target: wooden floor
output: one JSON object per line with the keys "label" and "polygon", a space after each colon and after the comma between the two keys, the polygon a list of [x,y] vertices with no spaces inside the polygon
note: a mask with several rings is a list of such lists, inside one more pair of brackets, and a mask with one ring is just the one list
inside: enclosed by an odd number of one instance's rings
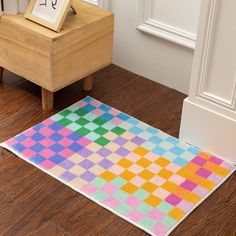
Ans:
{"label": "wooden floor", "polygon": [[[120,235],[139,236],[147,234],[77,193],[51,177],[23,161],[7,151],[0,149],[0,235],[45,236],[64,235],[99,236],[116,236]],[[3,141],[34,125],[55,113],[77,101],[89,94],[95,98],[135,117],[176,137],[179,131],[182,103],[185,95],[141,77],[115,66],[111,66],[95,74],[94,87],[93,92],[85,93],[81,91],[81,83],[79,82],[57,93],[55,97],[55,110],[48,112],[41,110],[40,93],[40,88],[29,82],[20,79],[9,73],[5,73],[4,82],[0,87],[0,141]],[[171,235],[179,235],[216,236],[223,235],[229,236],[236,234],[236,174],[230,179],[195,210]]]}

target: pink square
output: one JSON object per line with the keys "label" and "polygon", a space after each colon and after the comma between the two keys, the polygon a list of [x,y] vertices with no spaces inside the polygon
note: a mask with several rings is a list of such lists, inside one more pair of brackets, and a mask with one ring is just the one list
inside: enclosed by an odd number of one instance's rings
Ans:
{"label": "pink square", "polygon": [[142,202],[134,196],[129,196],[125,201],[125,203],[129,206],[133,208],[137,206]]}
{"label": "pink square", "polygon": [[111,108],[109,112],[111,114],[115,116],[119,115],[121,112],[113,108]]}
{"label": "pink square", "polygon": [[218,165],[219,165],[224,161],[220,159],[217,157],[213,156],[208,160]]}
{"label": "pink square", "polygon": [[60,151],[59,155],[63,156],[63,157],[67,158],[73,155],[74,153],[74,152],[66,148],[64,149],[61,151]]}
{"label": "pink square", "polygon": [[62,129],[58,131],[59,134],[66,137],[67,136],[71,134],[72,132],[72,131],[66,128],[62,128]]}
{"label": "pink square", "polygon": [[61,139],[58,143],[63,146],[66,147],[70,146],[73,142],[73,141],[65,137],[66,138]]}
{"label": "pink square", "polygon": [[50,161],[51,160],[47,160],[40,164],[41,168],[42,166],[43,168],[48,170],[55,166],[56,164]]}
{"label": "pink square", "polygon": [[37,143],[33,140],[29,138],[28,138],[26,139],[21,142],[24,146],[28,148],[34,145],[35,144]]}
{"label": "pink square", "polygon": [[208,161],[199,156],[196,156],[191,162],[196,164],[200,166],[204,165],[204,164]]}
{"label": "pink square", "polygon": [[110,171],[115,174],[118,175],[120,175],[124,170],[124,168],[123,168],[118,165],[116,165],[112,166],[110,169],[109,167],[109,171]]}
{"label": "pink square", "polygon": [[188,180],[186,180],[181,184],[181,188],[182,187],[187,190],[190,191],[192,191],[197,185],[194,183]]}
{"label": "pink square", "polygon": [[132,180],[130,180],[131,183],[139,187],[140,187],[147,181],[145,180],[139,176],[135,176]]}
{"label": "pink square", "polygon": [[25,135],[29,137],[35,134],[37,132],[31,128],[31,129],[28,130],[24,132],[24,136]]}
{"label": "pink square", "polygon": [[127,159],[133,162],[137,162],[141,157],[138,155],[134,153],[129,153],[126,157]]}
{"label": "pink square", "polygon": [[89,103],[92,105],[96,107],[99,107],[101,104],[102,103],[96,100],[93,100]]}
{"label": "pink square", "polygon": [[53,145],[54,144],[56,143],[52,140],[48,138],[44,138],[46,139],[41,140],[39,143],[45,147],[49,147]]}
{"label": "pink square", "polygon": [[178,175],[175,174],[173,175],[169,178],[169,182],[170,181],[178,185],[182,184],[185,180],[186,179]]}
{"label": "pink square", "polygon": [[197,186],[192,192],[196,193],[198,195],[202,198],[206,196],[209,192],[208,190],[200,186]]}
{"label": "pink square", "polygon": [[162,199],[163,201],[170,193],[169,192],[161,188],[159,188],[152,193],[152,194]]}
{"label": "pink square", "polygon": [[148,214],[149,217],[156,221],[159,221],[166,215],[160,211],[156,209],[152,209],[154,210],[151,210]]}
{"label": "pink square", "polygon": [[55,153],[49,149],[45,149],[43,150],[39,153],[39,154],[43,156],[43,157],[47,159],[53,156]]}
{"label": "pink square", "polygon": [[162,168],[162,167],[159,166],[154,163],[151,164],[151,165],[147,167],[147,169],[155,174],[159,173]]}
{"label": "pink square", "polygon": [[140,166],[136,164],[133,165],[128,168],[129,172],[130,171],[134,173],[134,174],[138,174],[144,170],[145,169]]}
{"label": "pink square", "polygon": [[104,204],[109,207],[113,208],[117,207],[120,203],[120,201],[112,197],[108,197],[105,201],[103,201]]}
{"label": "pink square", "polygon": [[83,138],[79,139],[77,143],[85,147],[91,143],[91,141],[89,139],[82,137]]}
{"label": "pink square", "polygon": [[96,192],[97,190],[97,188],[93,185],[89,183],[88,184],[84,186],[81,190],[85,193],[88,194],[92,194]]}
{"label": "pink square", "polygon": [[22,155],[28,159],[33,158],[31,157],[35,156],[36,153],[33,151],[29,149],[25,149],[22,153]]}
{"label": "pink square", "polygon": [[173,194],[170,194],[165,200],[170,204],[174,206],[175,206],[183,200],[177,196]]}
{"label": "pink square", "polygon": [[104,186],[102,187],[104,188],[102,188],[104,192],[108,193],[110,195],[114,194],[117,190],[117,188],[113,185],[109,183],[108,183]]}
{"label": "pink square", "polygon": [[16,144],[17,143],[18,143],[15,139],[11,139],[7,141],[6,144],[11,147],[12,146]]}
{"label": "pink square", "polygon": [[172,172],[176,173],[181,167],[180,167],[177,165],[173,163],[169,163],[171,164],[168,164],[165,168],[171,171]]}
{"label": "pink square", "polygon": [[129,218],[134,221],[137,222],[141,221],[144,217],[144,215],[138,211],[136,210],[132,210],[134,211],[131,211],[128,215]]}
{"label": "pink square", "polygon": [[118,126],[119,125],[123,122],[122,120],[116,117],[115,117],[109,121],[112,123],[113,123],[113,124]]}
{"label": "pink square", "polygon": [[86,104],[87,106],[87,102],[86,102],[82,100],[80,101],[79,101],[74,105],[76,105],[80,108],[85,106]]}
{"label": "pink square", "polygon": [[93,109],[95,110],[91,111],[94,115],[99,116],[100,116],[105,113],[104,112],[104,111],[100,109],[96,108],[98,109]]}
{"label": "pink square", "polygon": [[157,160],[160,156],[157,155],[150,152],[149,151],[146,155],[145,153],[145,158],[146,158],[151,161],[153,162]]}
{"label": "pink square", "polygon": [[42,122],[43,125],[48,126],[54,123],[55,123],[52,119],[48,118],[50,119],[46,119],[46,120]]}
{"label": "pink square", "polygon": [[47,137],[48,137],[56,132],[54,132],[54,131],[47,127],[45,127],[43,128],[38,132]]}
{"label": "pink square", "polygon": [[156,224],[152,230],[153,233],[159,236],[163,236],[166,235],[167,231],[168,233],[168,228],[163,224],[157,223],[159,224]]}
{"label": "pink square", "polygon": [[160,186],[164,184],[167,180],[157,175],[153,177],[150,181],[151,182],[158,186]]}
{"label": "pink square", "polygon": [[177,207],[186,213],[188,213],[191,209],[192,211],[192,209],[194,205],[194,204],[191,203],[185,200],[183,200],[175,207]]}

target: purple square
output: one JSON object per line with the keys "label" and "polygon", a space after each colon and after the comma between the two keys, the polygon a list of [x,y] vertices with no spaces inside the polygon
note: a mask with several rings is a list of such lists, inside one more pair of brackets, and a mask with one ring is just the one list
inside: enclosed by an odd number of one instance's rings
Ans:
{"label": "purple square", "polygon": [[181,187],[185,188],[186,190],[191,191],[197,186],[196,184],[188,180],[185,180],[181,185]]}
{"label": "purple square", "polygon": [[112,153],[111,151],[105,148],[101,148],[98,152],[97,150],[97,153],[104,157],[106,157]]}
{"label": "purple square", "polygon": [[82,161],[79,165],[84,168],[87,169],[92,168],[90,167],[94,166],[94,163],[89,160],[86,159]]}
{"label": "purple square", "polygon": [[137,145],[140,145],[144,143],[145,141],[145,140],[137,136],[135,137],[131,140],[131,141]]}
{"label": "purple square", "polygon": [[78,153],[80,155],[86,158],[87,157],[91,155],[93,153],[91,151],[86,148],[81,149]]}
{"label": "purple square", "polygon": [[81,175],[79,176],[86,181],[89,181],[87,182],[91,181],[95,178],[97,177],[92,173],[88,171],[87,171]]}
{"label": "purple square", "polygon": [[224,161],[216,157],[213,156],[208,160],[218,165],[219,165]]}
{"label": "purple square", "polygon": [[130,151],[122,147],[120,147],[116,152],[117,154],[123,157],[127,156],[130,152]]}
{"label": "purple square", "polygon": [[118,137],[112,141],[121,146],[125,144],[127,141],[127,140],[121,137]]}
{"label": "purple square", "polygon": [[175,206],[183,200],[177,196],[173,194],[171,194],[165,199],[166,201],[167,202],[172,205]]}
{"label": "purple square", "polygon": [[64,160],[63,162],[59,163],[59,166],[63,167],[64,169],[68,169],[67,170],[72,168],[75,164],[68,160]]}
{"label": "purple square", "polygon": [[201,168],[195,173],[197,174],[204,178],[206,178],[211,175],[211,172],[203,168]]}
{"label": "purple square", "polygon": [[194,158],[191,162],[192,162],[200,166],[204,165],[207,161],[201,157],[198,156]]}
{"label": "purple square", "polygon": [[106,159],[103,160],[98,164],[105,169],[109,169],[110,167],[114,165],[114,163]]}
{"label": "purple square", "polygon": [[75,176],[77,175],[75,175],[68,171],[67,171],[63,173],[60,177],[67,182],[69,182],[77,177]]}

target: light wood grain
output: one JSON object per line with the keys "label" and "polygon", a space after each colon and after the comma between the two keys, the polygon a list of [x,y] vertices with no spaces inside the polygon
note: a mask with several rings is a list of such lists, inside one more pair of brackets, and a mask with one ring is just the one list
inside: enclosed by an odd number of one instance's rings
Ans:
{"label": "light wood grain", "polygon": [[3,67],[0,67],[0,84],[2,82],[3,76],[3,69],[4,71]]}
{"label": "light wood grain", "polygon": [[50,91],[46,90],[48,89],[41,88],[42,98],[42,106],[43,110],[51,110],[53,109],[54,99],[54,93]]}
{"label": "light wood grain", "polygon": [[93,82],[93,76],[91,75],[86,77],[85,77],[82,82],[82,89],[85,91],[91,91],[92,90]]}

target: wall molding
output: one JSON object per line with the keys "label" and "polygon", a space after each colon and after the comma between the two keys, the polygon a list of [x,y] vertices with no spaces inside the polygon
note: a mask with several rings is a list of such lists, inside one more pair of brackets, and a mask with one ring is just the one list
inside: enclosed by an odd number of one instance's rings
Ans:
{"label": "wall molding", "polygon": [[108,0],[84,0],[84,1],[97,6],[105,9],[108,10],[110,9],[110,1]]}
{"label": "wall molding", "polygon": [[150,34],[181,45],[191,49],[195,49],[196,41],[196,34],[191,33],[164,23],[158,21],[151,18],[152,0],[139,0],[138,25],[137,23],[137,29],[143,32]]}

